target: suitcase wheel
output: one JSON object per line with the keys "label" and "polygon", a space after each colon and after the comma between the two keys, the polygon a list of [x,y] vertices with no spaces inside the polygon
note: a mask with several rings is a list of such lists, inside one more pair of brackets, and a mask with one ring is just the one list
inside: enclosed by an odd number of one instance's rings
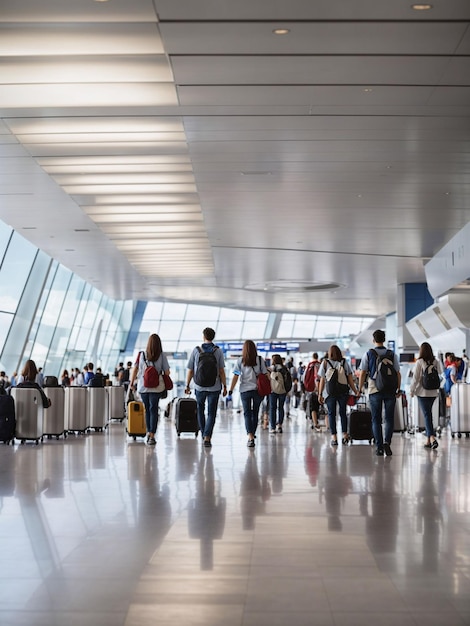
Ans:
{"label": "suitcase wheel", "polygon": [[136,441],[136,436],[133,436],[133,440]]}
{"label": "suitcase wheel", "polygon": [[459,439],[462,437],[462,433],[459,432],[457,435]]}
{"label": "suitcase wheel", "polygon": [[180,433],[181,432],[177,431],[177,436],[180,437]]}

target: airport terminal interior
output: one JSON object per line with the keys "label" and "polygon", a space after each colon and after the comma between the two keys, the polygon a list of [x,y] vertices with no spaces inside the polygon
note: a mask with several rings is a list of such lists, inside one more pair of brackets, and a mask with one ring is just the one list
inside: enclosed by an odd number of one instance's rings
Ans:
{"label": "airport terminal interior", "polygon": [[[35,412],[34,429],[22,402],[32,390],[6,389],[16,404],[16,440],[0,445],[0,626],[434,626],[470,625],[470,374],[433,404],[437,448],[426,449],[422,415],[409,388],[420,346],[427,341],[441,361],[451,352],[468,364],[470,341],[470,9],[469,0],[431,0],[431,4],[375,0],[1,0],[0,17],[0,372],[7,388],[31,358],[46,376],[59,378],[91,362],[109,378],[106,388],[75,388],[85,404],[75,414],[84,428],[72,426],[71,389],[45,387],[53,405]],[[249,448],[239,390],[219,400],[211,447],[203,445],[201,433],[177,433],[175,415],[186,384],[188,360],[206,327],[214,329],[229,385],[245,340],[253,340],[264,359],[276,353],[300,366],[337,345],[355,374],[378,328],[399,360],[402,394],[396,407],[391,454],[377,457],[373,439],[333,445],[324,414],[315,430],[305,396],[289,396],[281,432],[271,433],[261,408],[254,446]],[[120,364],[134,363],[152,333],[160,335],[175,387],[161,400],[155,446],[129,432],[127,397],[115,371]],[[63,423],[59,432],[50,431],[51,415]],[[0,395],[0,429],[4,422],[4,395]]]}

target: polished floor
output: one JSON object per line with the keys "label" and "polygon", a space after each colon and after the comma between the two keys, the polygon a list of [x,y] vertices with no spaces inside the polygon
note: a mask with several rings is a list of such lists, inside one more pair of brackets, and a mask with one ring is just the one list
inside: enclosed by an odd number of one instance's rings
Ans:
{"label": "polished floor", "polygon": [[0,446],[0,625],[57,626],[265,626],[442,626],[470,625],[470,438],[453,439],[445,432],[436,451],[423,450],[423,435],[394,436],[392,457],[378,458],[366,443],[332,449],[327,433],[313,433],[301,412],[285,422],[284,434],[272,435],[260,429],[255,449],[247,449],[241,415],[234,411],[220,411],[211,450],[202,449],[200,440],[188,435],[178,439],[172,422],[161,419],[155,448],[127,439],[124,424],[112,423],[107,431],[34,445]]}

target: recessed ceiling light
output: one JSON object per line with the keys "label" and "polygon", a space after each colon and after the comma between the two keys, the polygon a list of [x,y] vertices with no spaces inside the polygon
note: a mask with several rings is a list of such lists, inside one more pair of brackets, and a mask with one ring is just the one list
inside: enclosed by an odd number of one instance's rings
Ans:
{"label": "recessed ceiling light", "polygon": [[272,175],[272,171],[242,171],[239,173],[243,176],[268,176]]}
{"label": "recessed ceiling light", "polygon": [[290,31],[290,29],[275,29],[271,32],[276,35],[285,35],[289,33]]}
{"label": "recessed ceiling light", "polygon": [[429,10],[433,8],[433,5],[429,4],[414,4],[410,7],[414,10],[418,11],[422,11]]}
{"label": "recessed ceiling light", "polygon": [[373,88],[364,88],[363,91],[367,93],[374,91],[371,89]]}

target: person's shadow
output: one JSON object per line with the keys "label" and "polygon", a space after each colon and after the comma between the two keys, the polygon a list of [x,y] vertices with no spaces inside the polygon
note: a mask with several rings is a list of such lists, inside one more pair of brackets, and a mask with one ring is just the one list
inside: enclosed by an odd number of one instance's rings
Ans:
{"label": "person's shadow", "polygon": [[439,505],[439,494],[434,474],[434,468],[436,461],[436,455],[428,455],[425,463],[421,468],[421,482],[420,489],[418,493],[417,529],[422,535],[423,561],[423,570],[427,572],[436,572],[438,569],[438,554],[439,546],[440,526],[442,522],[442,516]]}
{"label": "person's shadow", "polygon": [[366,526],[367,542],[374,555],[395,552],[398,533],[398,524],[400,508],[400,497],[395,491],[394,474],[390,465],[390,457],[376,465],[372,480],[370,493],[371,509],[371,515],[366,518]]}
{"label": "person's shadow", "polygon": [[[240,505],[243,523],[243,530],[250,530],[254,529],[256,516],[265,513],[266,491],[266,482],[263,482],[258,471],[257,460],[254,450],[250,450],[247,457],[244,471],[241,475],[240,494],[241,498]],[[267,485],[269,491],[269,483]]]}
{"label": "person's shadow", "polygon": [[195,497],[189,501],[188,510],[188,524],[189,538],[200,539],[200,570],[213,570],[213,541],[222,538],[225,526],[226,506],[226,499],[220,496],[219,491],[220,487],[216,490],[213,462],[213,458],[210,451],[202,449],[196,475],[196,492]]}
{"label": "person's shadow", "polygon": [[326,512],[328,516],[328,531],[342,531],[341,511],[345,497],[348,495],[352,487],[352,479],[344,473],[340,472],[338,466],[338,459],[336,450],[328,450],[328,457],[326,465],[326,471],[322,481],[322,490],[320,490],[320,499],[322,492],[324,497]]}

